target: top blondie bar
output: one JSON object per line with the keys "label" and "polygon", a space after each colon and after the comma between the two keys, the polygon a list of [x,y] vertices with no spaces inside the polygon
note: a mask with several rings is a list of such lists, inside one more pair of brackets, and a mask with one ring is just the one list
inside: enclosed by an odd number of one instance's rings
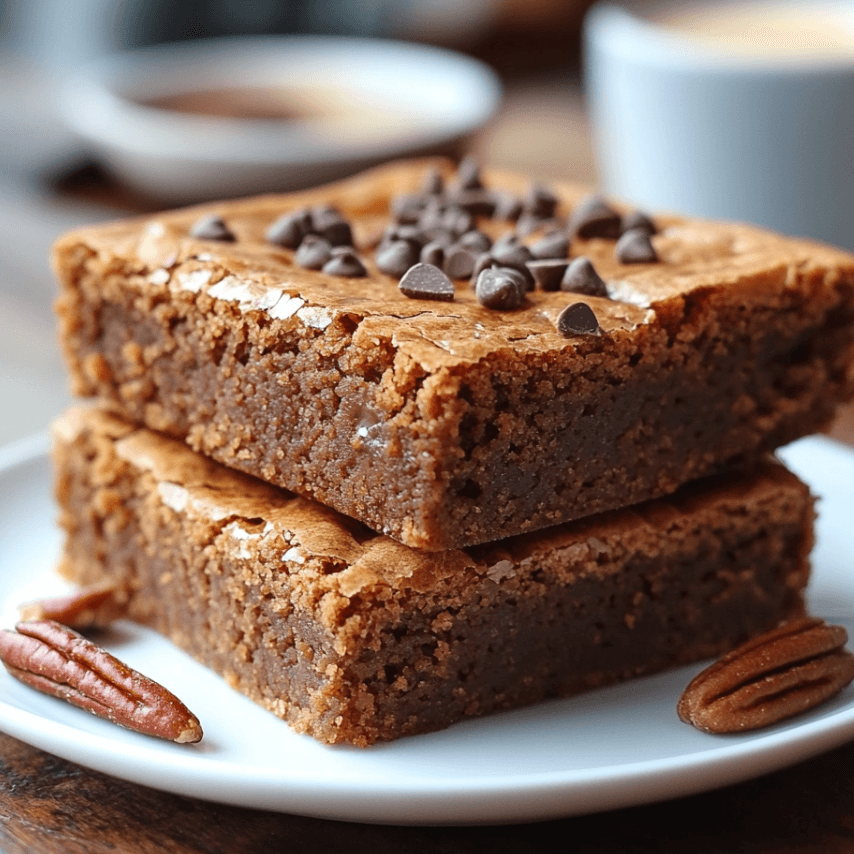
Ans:
{"label": "top blondie bar", "polygon": [[484,171],[468,160],[457,169],[445,160],[395,163],[313,191],[226,202],[74,231],[57,242],[53,261],[63,289],[57,307],[75,393],[103,398],[125,417],[183,440],[207,457],[324,503],[410,546],[437,551],[490,541],[667,494],[689,480],[759,458],[762,453],[827,426],[837,405],[854,394],[854,257],[831,247],[742,225],[643,215],[577,187]]}

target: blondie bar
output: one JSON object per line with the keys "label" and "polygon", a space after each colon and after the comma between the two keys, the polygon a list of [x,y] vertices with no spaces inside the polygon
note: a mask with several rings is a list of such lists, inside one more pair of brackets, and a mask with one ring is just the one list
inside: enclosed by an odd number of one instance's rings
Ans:
{"label": "blondie bar", "polygon": [[[455,172],[444,162],[395,164],[316,191],[224,203],[81,230],[60,239],[55,251],[62,336],[76,394],[102,397],[127,418],[178,438],[217,461],[324,503],[407,545],[432,550],[466,547],[668,494],[684,482],[757,458],[764,452],[823,427],[854,388],[854,257],[833,248],[744,226],[633,214],[563,184],[545,188],[514,176]],[[587,261],[564,273],[570,257]]]}
{"label": "blondie bar", "polygon": [[814,511],[808,489],[776,462],[765,460],[750,474],[719,475],[687,486],[671,497],[482,546],[434,553],[411,549],[325,507],[212,462],[180,443],[95,409],[68,412],[56,428],[57,493],[67,539],[61,572],[78,584],[112,583],[131,618],[156,628],[262,706],[323,742],[361,745],[441,728],[463,719],[579,691],[715,655],[786,618],[802,614]]}

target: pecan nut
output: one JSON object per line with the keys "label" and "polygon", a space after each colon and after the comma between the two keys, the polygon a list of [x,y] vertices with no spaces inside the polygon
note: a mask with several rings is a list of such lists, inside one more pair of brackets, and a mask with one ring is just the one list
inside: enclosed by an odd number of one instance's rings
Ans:
{"label": "pecan nut", "polygon": [[799,714],[830,699],[854,679],[854,655],[843,648],[848,638],[844,627],[828,625],[818,618],[805,618],[783,625],[740,646],[703,671],[686,687],[676,708],[681,720],[709,733],[732,733],[762,728]]}
{"label": "pecan nut", "polygon": [[52,620],[79,631],[106,626],[121,615],[121,608],[112,586],[99,586],[82,589],[69,595],[41,599],[21,604],[19,608],[21,620],[28,621]]}
{"label": "pecan nut", "polygon": [[0,658],[10,674],[39,691],[59,698],[119,725],[146,734],[182,743],[199,741],[202,737],[202,730],[198,720],[177,697],[162,686],[127,666],[112,655],[67,627],[52,620],[17,623],[16,632],[0,630]]}

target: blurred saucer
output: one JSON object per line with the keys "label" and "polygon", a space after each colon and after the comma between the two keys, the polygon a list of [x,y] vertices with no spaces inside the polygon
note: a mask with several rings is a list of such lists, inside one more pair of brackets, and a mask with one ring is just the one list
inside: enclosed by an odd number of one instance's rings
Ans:
{"label": "blurred saucer", "polygon": [[408,43],[339,37],[295,36],[234,38],[179,43],[107,56],[78,73],[62,88],[62,115],[67,124],[122,182],[145,195],[172,204],[263,192],[297,189],[341,177],[390,158],[426,153],[452,151],[494,114],[502,97],[497,75],[481,63],[450,51]]}

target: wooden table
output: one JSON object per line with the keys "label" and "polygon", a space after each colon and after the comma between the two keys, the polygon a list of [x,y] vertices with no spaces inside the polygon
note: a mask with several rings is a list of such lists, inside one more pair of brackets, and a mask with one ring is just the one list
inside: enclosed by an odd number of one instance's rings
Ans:
{"label": "wooden table", "polygon": [[[459,854],[484,851],[523,854],[555,849],[590,854],[657,851],[694,853],[701,852],[854,852],[854,744],[752,782],[685,799],[609,813],[531,825],[459,828],[400,828],[334,822],[228,807],[159,792],[90,771],[0,734],[0,848],[9,854],[215,854],[263,854],[267,852],[397,852]],[[591,149],[577,84],[569,76],[518,81],[510,91],[505,109],[477,145],[481,155],[494,165],[584,181],[596,181]],[[19,328],[34,356],[45,348],[47,301],[27,302],[34,289],[49,293],[45,255],[51,230],[109,210],[89,201],[75,205],[42,196],[9,195],[0,193],[0,224],[18,222],[30,215],[42,231],[30,241],[30,262],[22,274],[34,283],[24,296],[0,293],[0,317],[6,329]],[[848,408],[836,425],[833,435],[854,445],[854,408]],[[0,268],[22,264],[14,242],[0,234]],[[58,362],[47,355],[39,366],[56,389]],[[43,404],[48,411],[58,411],[64,402],[59,390]]]}

